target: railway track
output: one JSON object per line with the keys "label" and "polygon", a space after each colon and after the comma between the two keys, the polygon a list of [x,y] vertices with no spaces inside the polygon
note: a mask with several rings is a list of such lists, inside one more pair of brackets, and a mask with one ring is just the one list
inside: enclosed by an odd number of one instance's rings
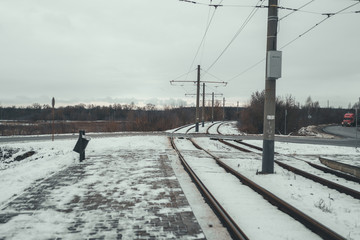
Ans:
{"label": "railway track", "polygon": [[[190,126],[194,124],[188,124],[186,125],[185,125],[175,129],[172,133],[176,133],[176,132],[180,131],[180,130]],[[189,128],[186,133],[188,132],[190,128]]]}
{"label": "railway track", "polygon": [[[189,128],[185,131],[185,134],[189,134],[190,131],[195,128],[195,124],[190,124],[183,126],[176,129],[171,133],[175,133],[187,127]],[[219,127],[223,124],[225,123],[222,122],[215,122],[211,124],[206,128],[205,134],[210,134],[209,130],[214,126],[217,124],[219,124],[216,129],[216,131],[218,134],[222,134],[219,131]],[[199,122],[199,128],[201,127]]]}
{"label": "railway track", "polygon": [[207,127],[206,134],[211,134],[210,131],[210,129],[216,125],[217,125],[216,129],[216,133],[220,135],[222,135],[221,131],[220,133],[220,127],[226,122],[216,122],[212,123],[208,128]]}
{"label": "railway track", "polygon": [[[349,181],[360,183],[360,179],[354,176],[337,171],[333,170],[334,169],[327,168],[299,158],[292,156],[292,158],[295,158],[301,161],[303,161],[307,163],[309,165],[313,167],[326,173],[329,173]],[[257,150],[262,152],[264,150],[260,147],[256,146],[243,142],[244,141],[235,140],[235,142]],[[275,152],[275,154],[279,154],[277,153]]]}
{"label": "railway track", "polygon": [[[279,165],[279,166],[292,172],[299,175],[328,187],[336,190],[340,192],[351,196],[357,199],[360,199],[360,192],[342,185],[333,182],[328,180],[309,173],[295,167],[289,165],[277,160],[273,161]],[[335,171],[312,163],[301,159],[297,159],[305,162],[311,166],[315,168],[319,169],[323,171],[345,179],[345,180],[349,180],[355,182],[359,182],[360,180],[358,178]],[[244,152],[251,152],[250,150],[243,148],[220,139],[217,141],[219,141],[229,146]],[[262,151],[262,148],[246,143],[236,140],[236,142],[257,150]]]}
{"label": "railway track", "polygon": [[234,239],[243,240],[247,240],[249,239],[246,235],[235,222],[221,205],[206,187],[204,184],[196,174],[191,168],[181,153],[176,146],[172,137],[170,140],[173,148],[177,153],[181,162],[185,169],[187,171],[201,193],[224,225],[228,230],[230,234]]}
{"label": "railway track", "polygon": [[[254,191],[258,193],[270,203],[275,206],[280,210],[303,224],[304,226],[312,231],[322,238],[325,239],[346,239],[338,234],[294,207],[279,198],[273,194],[239,173],[239,172],[233,169],[220,159],[210,152],[202,148],[196,143],[192,140],[190,140],[195,147],[209,156],[220,166],[227,172],[231,174],[241,181],[245,185],[249,187]],[[179,150],[176,146],[173,139],[171,139],[171,143],[173,147],[177,152],[187,172],[192,173],[196,175],[184,158]],[[227,227],[229,231],[233,231],[233,227]],[[213,200],[206,200],[209,202],[217,202],[219,201]],[[212,195],[211,194],[203,194],[206,199],[208,195]],[[202,180],[193,181],[197,184]],[[206,188],[207,187],[197,187],[200,189]],[[236,236],[237,235],[231,232],[232,236]],[[235,238],[233,239],[247,239],[245,238]],[[193,175],[192,177],[194,179],[196,178]],[[216,213],[220,216],[222,214]],[[201,190],[202,192],[206,190]]]}
{"label": "railway track", "polygon": [[206,130],[206,134],[210,134],[209,130],[215,125],[219,123],[220,122],[215,122],[211,124]]}

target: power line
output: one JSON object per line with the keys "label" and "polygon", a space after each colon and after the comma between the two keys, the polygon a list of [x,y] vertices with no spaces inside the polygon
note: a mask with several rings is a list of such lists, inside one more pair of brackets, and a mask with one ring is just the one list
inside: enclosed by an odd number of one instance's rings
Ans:
{"label": "power line", "polygon": [[255,6],[247,5],[222,5],[221,3],[217,4],[208,4],[195,1],[185,0],[178,0],[180,1],[194,4],[199,5],[214,7],[241,7],[245,8],[249,7],[253,7]]}
{"label": "power line", "polygon": [[[279,50],[281,50],[288,46],[297,40],[311,31],[327,20],[331,17],[342,13],[348,9],[360,3],[360,0],[359,1],[334,13],[323,13],[320,15],[326,15],[326,17],[304,32],[297,37],[287,43],[280,48]],[[261,63],[265,61],[265,58],[262,59],[253,65],[249,67],[239,74],[233,77],[229,80],[227,81],[229,82],[239,77],[257,66]],[[352,13],[360,13],[360,11],[355,11]],[[307,5],[312,2],[311,0],[311,2],[310,2],[304,5]]]}
{"label": "power line", "polygon": [[190,71],[181,75],[176,78],[173,79],[176,80],[180,78],[193,72],[197,70],[195,68],[194,70],[190,70]]}
{"label": "power line", "polygon": [[203,70],[205,73],[215,78],[220,81],[223,81],[221,79],[214,75],[210,73],[205,70]]}
{"label": "power line", "polygon": [[[205,43],[206,39],[204,39],[202,46],[200,59],[201,60],[199,61],[201,66],[202,62],[205,50],[205,45],[206,45]],[[208,13],[208,15],[206,25],[208,25],[210,21],[210,18],[211,8],[210,6]],[[212,2],[212,0],[209,1]]]}
{"label": "power line", "polygon": [[229,80],[227,81],[229,82],[239,77],[249,71],[254,68],[260,64],[265,61],[265,58],[262,59],[256,63],[249,67],[239,74],[233,77]]}
{"label": "power line", "polygon": [[305,7],[311,3],[315,1],[316,0],[312,0],[307,3],[301,6],[297,9],[294,9],[293,11],[281,18],[278,20],[280,21],[296,12],[301,10],[301,9]]}
{"label": "power line", "polygon": [[[190,70],[192,68],[197,57],[201,48],[201,46],[202,46],[206,36],[211,24],[217,9],[217,8],[216,6],[209,22],[208,23],[203,36],[198,48],[192,62],[190,66]],[[190,1],[184,0],[179,0],[182,1],[188,2]],[[224,1],[222,0],[221,0],[219,4],[220,4]]]}
{"label": "power line", "polygon": [[[261,2],[264,0],[259,0],[255,7],[252,10],[241,26],[233,37],[222,52],[221,53],[216,59],[210,66],[206,71],[207,72],[214,66],[223,55],[230,46],[238,36],[243,30],[250,21],[255,14],[259,8],[259,3]],[[263,4],[261,3],[260,7]]]}
{"label": "power line", "polygon": [[350,8],[360,3],[360,1],[359,1],[355,3],[338,11],[334,13],[325,13],[321,14],[326,16],[327,17],[317,23],[313,26],[301,34],[297,37],[290,41],[280,48],[280,50],[283,49],[291,44],[297,40],[311,31],[327,20],[333,16],[334,16],[341,13]]}

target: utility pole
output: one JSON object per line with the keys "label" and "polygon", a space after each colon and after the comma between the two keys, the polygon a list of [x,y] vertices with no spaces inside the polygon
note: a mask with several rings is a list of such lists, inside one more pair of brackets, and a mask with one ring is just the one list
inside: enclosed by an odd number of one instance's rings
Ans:
{"label": "utility pole", "polygon": [[205,115],[205,83],[203,83],[203,96],[202,111],[202,127],[204,127]]}
{"label": "utility pole", "polygon": [[225,96],[223,99],[223,122],[225,119]]}
{"label": "utility pole", "polygon": [[263,144],[262,167],[262,173],[274,173],[274,146],[275,124],[275,110],[276,88],[276,79],[281,77],[281,52],[275,51],[277,50],[277,46],[278,4],[278,0],[269,0],[268,7],[267,47],[266,58],[265,100],[264,108],[263,135]]}
{"label": "utility pole", "polygon": [[199,132],[199,105],[200,89],[200,65],[198,65],[197,72],[197,88],[196,105],[196,111],[195,128],[195,132]]}
{"label": "utility pole", "polygon": [[285,116],[284,129],[284,135],[286,135],[287,129],[287,109],[285,109]]}
{"label": "utility pole", "polygon": [[[360,98],[359,96],[359,101],[356,109],[355,110],[355,120],[356,128],[355,126],[356,143],[357,141],[358,142],[358,122],[360,119],[360,115],[359,117],[360,113],[359,114],[360,106]],[[360,147],[360,144],[358,143],[357,144],[357,147]]]}
{"label": "utility pole", "polygon": [[[197,70],[197,79],[196,81],[182,80],[172,80],[171,79],[170,84],[177,83],[194,83],[197,85],[196,100],[196,105],[195,124],[195,132],[199,132],[199,124],[200,118],[199,114],[200,114],[199,110],[200,100],[200,82],[204,83],[204,87],[205,85],[205,83],[212,84],[224,84],[226,87],[227,83],[227,82],[206,81],[200,81],[200,72],[201,70],[200,65],[198,65]],[[203,95],[205,96],[205,86],[204,88],[204,93]],[[204,103],[204,99],[203,101],[203,105],[205,105]],[[187,95],[186,93],[185,95]],[[192,95],[191,93],[190,95]]]}
{"label": "utility pole", "polygon": [[53,96],[52,101],[52,141],[54,141],[54,121],[55,113],[54,109],[55,105],[55,99]]}
{"label": "utility pole", "polygon": [[214,92],[212,92],[212,124],[214,121]]}
{"label": "utility pole", "polygon": [[355,131],[356,135],[355,133],[356,138],[356,142],[358,137],[357,131],[358,133],[357,129],[358,131],[358,108],[356,108],[355,111]]}
{"label": "utility pole", "polygon": [[[206,95],[204,96],[208,95],[212,95],[212,123],[214,120],[214,109],[215,101],[214,96],[223,96],[223,94],[221,93],[216,93],[216,95],[213,91],[211,94],[206,94],[205,91],[203,95],[202,93],[203,96]],[[195,94],[185,94],[185,96],[195,96]],[[205,106],[205,99],[203,99],[203,103],[204,105],[202,106]]]}

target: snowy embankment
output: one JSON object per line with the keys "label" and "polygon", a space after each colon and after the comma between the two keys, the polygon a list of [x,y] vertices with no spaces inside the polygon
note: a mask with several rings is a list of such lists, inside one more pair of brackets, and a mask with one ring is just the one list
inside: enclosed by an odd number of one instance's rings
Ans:
{"label": "snowy embankment", "polygon": [[319,126],[309,125],[311,126],[303,127],[298,131],[298,135],[303,136],[322,138],[326,138],[331,139],[335,138],[335,136],[330,134],[328,134],[322,131],[320,126]]}
{"label": "snowy embankment", "polygon": [[[60,140],[62,141],[24,142],[3,144],[0,148],[1,153],[0,157],[0,206],[9,200],[14,196],[18,195],[27,188],[31,186],[36,182],[40,181],[45,178],[76,162],[79,155],[72,151],[74,144],[74,140]],[[21,161],[15,161],[15,158],[29,151],[34,151],[35,154]]]}

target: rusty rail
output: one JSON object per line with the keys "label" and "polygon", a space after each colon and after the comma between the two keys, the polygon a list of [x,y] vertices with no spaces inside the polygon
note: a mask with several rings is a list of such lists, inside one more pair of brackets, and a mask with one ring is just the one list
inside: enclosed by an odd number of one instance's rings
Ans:
{"label": "rusty rail", "polygon": [[233,169],[222,161],[217,157],[210,152],[202,148],[196,143],[191,139],[190,140],[196,148],[201,149],[209,155],[222,167],[228,172],[232,174],[238,178],[244,185],[246,185],[261,195],[273,205],[279,208],[278,209],[292,217],[296,220],[300,222],[309,229],[324,239],[329,240],[345,240],[345,238],[330,229],[309,216],[299,210],[276,196],[249,179],[244,176],[237,171]]}
{"label": "rusty rail", "polygon": [[180,152],[177,148],[172,138],[169,139],[173,148],[177,153],[181,162],[185,169],[189,174],[195,184],[207,202],[211,207],[224,225],[228,230],[233,239],[240,240],[250,240],[246,235],[240,228],[226,211],[206,187],[195,173],[188,164]]}
{"label": "rusty rail", "polygon": [[279,161],[275,161],[278,165],[290,171],[309,179],[319,183],[323,185],[336,190],[342,193],[344,193],[353,197],[357,199],[360,199],[360,192],[359,192],[355,190],[344,186],[325,179],[309,173],[281,162]]}
{"label": "rusty rail", "polygon": [[217,128],[217,130],[216,130],[219,135],[222,135],[222,133],[220,133],[219,128],[225,123],[223,122],[219,124]]}
{"label": "rusty rail", "polygon": [[355,182],[360,183],[360,178],[354,177],[356,176],[349,175],[345,173],[341,172],[328,168],[312,163],[307,161],[307,163],[311,166],[324,172],[327,173],[333,174],[337,176],[345,179],[351,181]]}
{"label": "rusty rail", "polygon": [[209,129],[215,125],[216,124],[220,122],[215,122],[213,123],[207,128],[206,133],[207,134],[209,134]]}
{"label": "rusty rail", "polygon": [[[279,161],[275,161],[279,166],[295,173],[309,179],[319,183],[323,185],[336,190],[340,192],[351,196],[357,199],[360,199],[360,192],[359,192],[355,190],[344,186],[325,179],[312,174],[306,172],[299,169],[286,164]],[[339,177],[356,182],[360,182],[360,179],[359,179],[355,177],[338,172],[331,169],[328,169],[318,165],[305,161],[307,163],[311,166],[318,169],[328,173],[333,174]],[[250,144],[235,140],[237,142],[253,148],[260,150],[261,148]],[[230,143],[227,143],[228,146],[231,146],[238,149],[237,146]]]}

